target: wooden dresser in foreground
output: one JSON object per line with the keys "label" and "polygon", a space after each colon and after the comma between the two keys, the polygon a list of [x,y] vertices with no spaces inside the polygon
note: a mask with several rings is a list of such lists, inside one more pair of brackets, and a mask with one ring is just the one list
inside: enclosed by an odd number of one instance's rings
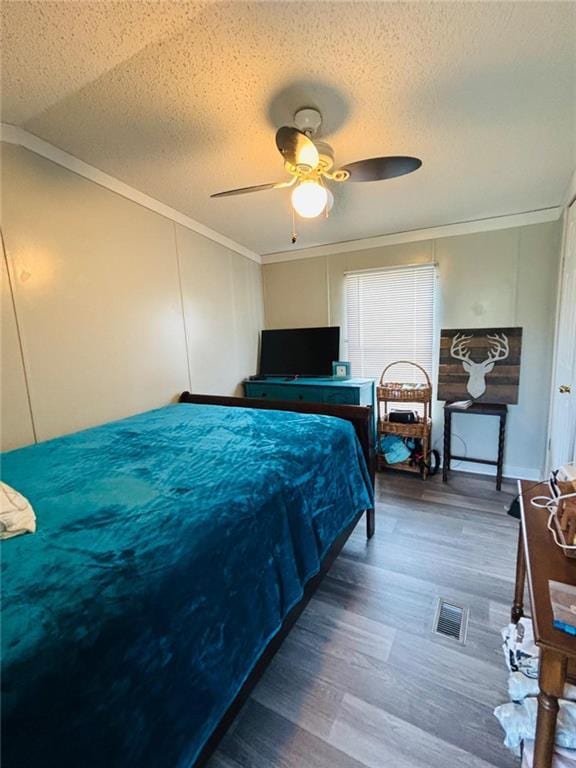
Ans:
{"label": "wooden dresser in foreground", "polygon": [[512,618],[515,623],[523,616],[525,583],[527,576],[535,641],[540,650],[538,710],[533,768],[551,768],[554,746],[557,716],[559,708],[558,699],[562,697],[566,681],[576,682],[576,637],[555,628],[549,590],[549,580],[576,586],[576,559],[567,558],[555,543],[547,527],[548,511],[531,505],[531,500],[538,496],[549,496],[550,492],[546,482],[536,486],[528,481],[521,481],[519,485],[521,514],[516,571],[516,580]]}

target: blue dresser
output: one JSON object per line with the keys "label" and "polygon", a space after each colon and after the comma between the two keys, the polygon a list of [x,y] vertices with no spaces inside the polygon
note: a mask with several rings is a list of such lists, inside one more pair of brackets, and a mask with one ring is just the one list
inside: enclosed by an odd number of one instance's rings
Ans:
{"label": "blue dresser", "polygon": [[315,403],[343,404],[356,405],[369,405],[374,407],[374,382],[370,379],[353,378],[344,380],[327,377],[323,378],[306,378],[288,379],[284,377],[270,377],[260,380],[247,380],[243,382],[245,396],[251,398],[266,398],[271,400],[300,401]]}

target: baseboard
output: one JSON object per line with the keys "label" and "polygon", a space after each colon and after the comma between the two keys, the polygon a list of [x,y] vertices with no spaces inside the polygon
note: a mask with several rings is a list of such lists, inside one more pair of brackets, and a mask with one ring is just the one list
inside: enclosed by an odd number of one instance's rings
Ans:
{"label": "baseboard", "polygon": [[[544,478],[541,470],[534,468],[517,467],[508,465],[504,465],[503,470],[503,476],[510,479],[523,479],[533,481],[538,481]],[[476,464],[464,461],[452,461],[451,471],[467,472],[481,475],[496,476],[496,467]]]}

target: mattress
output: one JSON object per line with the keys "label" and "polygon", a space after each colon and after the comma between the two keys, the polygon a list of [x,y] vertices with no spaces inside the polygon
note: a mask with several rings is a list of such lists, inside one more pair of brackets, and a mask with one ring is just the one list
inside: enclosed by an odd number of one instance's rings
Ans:
{"label": "mattress", "polygon": [[2,455],[1,478],[25,495],[36,509],[38,532],[2,542],[2,661],[3,764],[6,768],[128,766],[163,768],[190,767],[292,606],[301,599],[306,582],[318,572],[327,549],[362,510],[373,506],[371,484],[352,424],[334,417],[180,403]]}

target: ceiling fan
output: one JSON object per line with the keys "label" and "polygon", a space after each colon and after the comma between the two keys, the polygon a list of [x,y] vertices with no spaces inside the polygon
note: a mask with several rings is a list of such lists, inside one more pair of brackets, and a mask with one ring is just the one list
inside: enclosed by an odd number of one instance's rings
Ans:
{"label": "ceiling fan", "polygon": [[326,182],[367,182],[389,179],[416,171],[423,164],[420,159],[408,156],[394,156],[374,157],[350,163],[334,170],[334,152],[331,146],[317,138],[322,122],[321,113],[316,109],[304,108],[297,111],[294,116],[294,127],[284,126],[276,132],[276,145],[284,160],[284,168],[292,177],[286,181],[240,188],[212,194],[211,198],[217,198],[244,194],[272,189],[292,188],[291,199],[293,208],[302,218],[314,218],[324,212],[326,216],[333,205],[334,197]]}

